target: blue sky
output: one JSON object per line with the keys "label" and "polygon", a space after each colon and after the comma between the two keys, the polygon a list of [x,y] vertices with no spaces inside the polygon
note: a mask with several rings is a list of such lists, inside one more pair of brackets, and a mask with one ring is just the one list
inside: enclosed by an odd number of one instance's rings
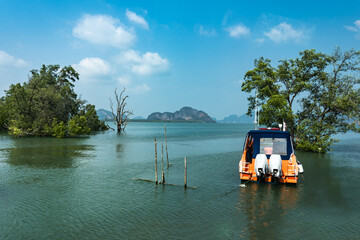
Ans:
{"label": "blue sky", "polygon": [[186,105],[207,112],[210,116],[220,119],[231,114],[244,114],[247,109],[247,94],[240,91],[245,71],[252,69],[254,59],[264,56],[271,59],[275,65],[278,60],[298,57],[299,52],[310,48],[330,54],[337,45],[344,50],[354,48],[360,51],[360,1],[255,1],[80,1],[34,1],[0,0],[0,97],[10,84],[27,81],[30,69],[39,69],[42,64],[72,65],[80,74],[80,79],[76,84],[76,92],[98,108],[110,109],[109,102],[116,87],[120,90],[125,86],[130,97],[128,103],[130,109],[134,110],[134,115],[146,117],[153,112],[175,111]]}

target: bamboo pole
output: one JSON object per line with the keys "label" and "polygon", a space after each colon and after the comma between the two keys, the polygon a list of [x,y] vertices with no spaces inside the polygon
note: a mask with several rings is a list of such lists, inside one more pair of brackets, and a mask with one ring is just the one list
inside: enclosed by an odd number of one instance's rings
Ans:
{"label": "bamboo pole", "polygon": [[168,154],[167,141],[166,128],[166,124],[164,124],[165,134],[165,144],[166,154],[167,164],[167,168],[169,168],[169,163]]}
{"label": "bamboo pole", "polygon": [[[132,180],[136,180],[141,181],[149,182],[153,183],[155,181],[153,180],[146,179],[136,178],[132,178]],[[168,183],[164,183],[164,185],[167,185],[179,187],[184,187],[183,185],[179,185]],[[197,189],[197,187],[195,186],[187,186],[187,189]]]}
{"label": "bamboo pole", "polygon": [[162,150],[161,161],[162,176],[162,181],[163,185],[165,182],[164,169],[163,164],[164,166],[163,157],[163,152],[164,154],[163,147],[163,142],[161,145]]}
{"label": "bamboo pole", "polygon": [[186,190],[187,186],[187,159],[185,156],[184,163],[185,170],[184,173],[184,187]]}
{"label": "bamboo pole", "polygon": [[157,147],[156,136],[155,139],[155,184],[158,185],[158,181],[157,166]]}

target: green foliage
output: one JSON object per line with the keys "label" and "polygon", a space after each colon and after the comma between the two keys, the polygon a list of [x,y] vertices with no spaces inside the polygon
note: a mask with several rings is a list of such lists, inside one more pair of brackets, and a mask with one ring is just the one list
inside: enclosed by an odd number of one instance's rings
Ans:
{"label": "green foliage", "polygon": [[16,120],[12,120],[11,123],[10,127],[9,128],[9,132],[11,135],[18,136],[22,136],[26,135],[26,134],[25,130],[21,129],[15,126],[19,124],[17,122]]}
{"label": "green foliage", "polygon": [[84,135],[90,133],[91,129],[88,125],[87,120],[85,116],[81,116],[77,115],[75,117],[71,119],[68,123],[68,134],[69,136],[73,136]]}
{"label": "green foliage", "polygon": [[[269,59],[260,58],[254,62],[255,68],[245,73],[245,81],[242,85],[242,90],[249,93],[255,90],[260,108],[260,125],[275,126],[285,121],[292,136],[297,149],[316,152],[325,152],[331,149],[331,145],[336,141],[330,137],[339,132],[345,133],[350,130],[359,131],[359,124],[360,100],[359,80],[360,60],[360,52],[353,50],[342,53],[338,47],[331,56],[312,50],[306,50],[300,53],[300,58],[279,61],[278,67],[273,67]],[[249,102],[248,115],[251,115],[255,104],[255,96],[249,96]],[[298,110],[294,112],[294,101],[298,102]]]}
{"label": "green foliage", "polygon": [[9,125],[9,118],[8,114],[9,110],[5,104],[4,99],[5,98],[0,98],[0,130],[3,130],[7,128],[5,127]]}
{"label": "green foliage", "polygon": [[336,133],[336,129],[332,126],[327,124],[323,125],[323,123],[317,122],[314,123],[307,119],[303,121],[297,127],[297,148],[306,151],[324,153],[331,150],[331,145],[338,140],[330,138],[332,134]]}
{"label": "green foliage", "polygon": [[288,108],[287,102],[284,96],[275,94],[269,97],[267,102],[262,104],[262,107],[261,122],[267,122],[269,127],[278,127],[279,119],[283,119],[287,121],[288,122],[293,122],[293,117],[291,109]]}
{"label": "green foliage", "polygon": [[54,125],[53,130],[53,136],[58,138],[62,138],[66,136],[66,126],[64,122],[62,121],[59,123]]}
{"label": "green foliage", "polygon": [[[87,126],[93,131],[103,130],[107,130],[107,129],[104,123],[101,123],[101,122],[98,117],[95,108],[95,106],[90,104],[88,104],[84,106],[82,110],[80,110],[79,115],[85,117],[87,122]],[[105,126],[105,128],[103,127]]]}
{"label": "green foliage", "polygon": [[109,128],[106,124],[104,120],[101,120],[100,122],[100,126],[99,130],[102,131],[108,130]]}
{"label": "green foliage", "polygon": [[42,136],[69,137],[87,134],[91,131],[95,131],[100,130],[101,124],[96,115],[95,106],[90,104],[85,106],[85,101],[79,100],[74,90],[74,82],[79,79],[79,75],[70,65],[62,68],[58,65],[44,65],[38,70],[31,70],[28,82],[12,84],[6,92],[6,96],[0,100],[0,128],[7,128],[10,134],[17,136],[23,136],[27,135]]}

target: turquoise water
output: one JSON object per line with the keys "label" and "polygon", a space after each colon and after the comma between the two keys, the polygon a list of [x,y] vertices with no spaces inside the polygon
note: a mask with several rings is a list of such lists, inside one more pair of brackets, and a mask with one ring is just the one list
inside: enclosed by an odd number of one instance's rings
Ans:
{"label": "turquoise water", "polygon": [[[89,137],[72,139],[34,138],[15,138],[0,134],[0,239],[241,239],[360,239],[360,187],[358,183],[360,171],[360,135],[350,134],[343,136],[332,153],[320,154],[296,152],[298,158],[303,164],[306,173],[297,186],[249,183],[244,187],[239,187],[238,165],[241,155],[243,140],[248,130],[252,129],[252,125],[234,124],[207,124],[167,123],[168,144],[170,168],[165,170],[166,182],[180,186],[162,185],[132,179],[137,178],[154,180],[154,136],[158,142],[158,173],[161,178],[161,144],[164,140],[163,123],[129,123],[125,136],[118,136],[112,131],[96,134]],[[184,190],[184,156],[187,160],[188,185],[198,187]]]}

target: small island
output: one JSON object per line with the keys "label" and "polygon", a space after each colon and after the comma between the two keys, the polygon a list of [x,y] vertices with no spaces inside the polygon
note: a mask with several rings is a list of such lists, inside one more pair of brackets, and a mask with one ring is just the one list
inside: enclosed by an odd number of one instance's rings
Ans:
{"label": "small island", "polygon": [[200,110],[200,111],[187,106],[180,109],[180,110],[173,113],[169,112],[159,113],[161,112],[155,112],[149,115],[147,119],[149,121],[165,121],[186,122],[207,123],[216,123],[208,114],[203,111]]}

